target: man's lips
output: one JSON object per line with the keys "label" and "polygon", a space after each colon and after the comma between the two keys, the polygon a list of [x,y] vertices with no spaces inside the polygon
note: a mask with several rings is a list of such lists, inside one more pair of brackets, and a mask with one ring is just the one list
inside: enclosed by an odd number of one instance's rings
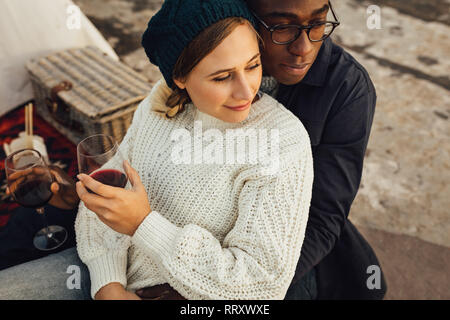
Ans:
{"label": "man's lips", "polygon": [[281,64],[281,67],[288,73],[295,75],[303,75],[307,70],[310,63],[304,63],[300,64]]}

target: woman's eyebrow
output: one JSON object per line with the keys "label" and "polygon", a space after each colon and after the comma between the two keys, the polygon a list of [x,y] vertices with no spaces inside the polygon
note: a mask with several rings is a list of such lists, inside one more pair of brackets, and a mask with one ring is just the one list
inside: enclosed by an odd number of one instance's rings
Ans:
{"label": "woman's eyebrow", "polygon": [[[232,69],[225,69],[219,70],[209,75],[208,77],[210,77],[223,73],[230,72],[235,70],[235,68],[230,68]],[[258,53],[250,59],[247,63],[249,63],[254,60],[261,55],[259,54],[261,53]]]}

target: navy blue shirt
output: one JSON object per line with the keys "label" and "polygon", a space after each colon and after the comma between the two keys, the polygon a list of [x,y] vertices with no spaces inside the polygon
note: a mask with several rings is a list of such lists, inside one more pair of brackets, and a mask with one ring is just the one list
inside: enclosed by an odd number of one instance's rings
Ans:
{"label": "navy blue shirt", "polygon": [[316,271],[318,287],[318,297],[329,299],[337,298],[366,299],[378,299],[383,297],[386,291],[386,284],[382,275],[382,289],[368,290],[366,283],[368,277],[367,268],[371,265],[380,265],[371,247],[348,219],[350,208],[359,188],[362,173],[364,156],[368,142],[376,105],[376,91],[366,70],[350,55],[328,38],[323,43],[316,59],[308,73],[300,83],[290,86],[280,85],[276,98],[300,119],[309,133],[311,141],[314,165],[314,177],[312,198],[305,238],[293,283],[294,284],[314,267]]}

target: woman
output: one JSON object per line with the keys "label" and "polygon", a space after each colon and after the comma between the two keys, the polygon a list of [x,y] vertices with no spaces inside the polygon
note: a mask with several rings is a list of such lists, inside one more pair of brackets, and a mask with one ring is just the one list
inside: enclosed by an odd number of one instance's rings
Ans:
{"label": "woman", "polygon": [[[262,77],[258,36],[252,25],[253,17],[241,0],[168,0],[151,20],[143,38],[143,45],[151,62],[158,65],[164,77],[136,110],[132,123],[119,148],[127,160],[124,165],[132,187],[123,189],[106,186],[85,175],[80,175],[76,190],[81,200],[76,222],[77,250],[80,258],[89,269],[90,295],[96,299],[140,299],[134,292],[143,288],[171,287],[186,299],[283,299],[293,277],[304,237],[311,195],[313,175],[310,143],[306,130],[295,116],[269,96],[258,92]],[[81,271],[81,281],[85,283],[87,270]],[[8,280],[8,273],[0,274],[0,280]],[[66,265],[72,258],[60,255]],[[69,295],[58,290],[65,299]],[[52,274],[48,269],[44,275]]]}
{"label": "woman", "polygon": [[[167,283],[187,299],[283,299],[293,276],[300,252],[306,225],[312,186],[312,159],[308,135],[298,119],[268,95],[257,96],[262,74],[257,33],[250,22],[253,18],[241,0],[217,1],[172,1],[168,0],[151,20],[143,38],[143,45],[151,62],[158,65],[164,77],[140,105],[135,113],[132,124],[120,146],[121,153],[130,161],[123,164],[133,187],[129,190],[106,186],[85,175],[80,175],[77,191],[81,201],[76,223],[77,247],[80,258],[88,266],[91,280],[91,296],[97,299],[129,299],[138,298],[133,292],[139,289]],[[219,137],[228,137],[231,129],[249,130],[279,132],[278,146],[270,146],[271,158],[259,150],[263,157],[258,162],[238,163],[228,160],[245,155],[254,160],[255,151],[227,149],[224,157],[216,157],[229,141],[220,141]],[[194,144],[203,131],[203,136],[216,137],[212,153],[202,152]],[[275,155],[276,169],[263,165],[273,160]],[[214,161],[204,161],[210,154]],[[193,148],[190,140],[194,136]],[[90,188],[95,194],[86,191]]]}

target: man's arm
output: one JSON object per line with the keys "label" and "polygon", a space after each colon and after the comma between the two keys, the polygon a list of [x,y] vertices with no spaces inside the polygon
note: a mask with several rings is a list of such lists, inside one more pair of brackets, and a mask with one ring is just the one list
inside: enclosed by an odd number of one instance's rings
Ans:
{"label": "man's arm", "polygon": [[312,198],[307,228],[301,253],[293,283],[301,278],[322,260],[333,248],[340,235],[352,203],[358,190],[362,174],[363,162],[373,120],[376,98],[375,92],[371,91],[353,99],[334,114],[329,116],[325,126],[320,144],[313,148],[314,170],[314,180]]}

